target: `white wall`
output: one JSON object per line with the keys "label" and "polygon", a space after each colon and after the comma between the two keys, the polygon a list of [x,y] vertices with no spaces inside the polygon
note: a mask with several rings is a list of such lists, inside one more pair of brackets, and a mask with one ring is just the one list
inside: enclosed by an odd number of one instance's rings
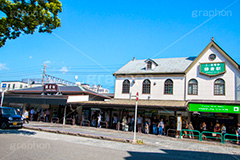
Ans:
{"label": "white wall", "polygon": [[[122,94],[122,84],[125,79],[131,80],[129,81],[131,82],[130,89],[130,93],[131,91],[132,95],[136,95],[137,92],[139,92],[139,99],[148,99],[149,95],[151,100],[184,100],[184,80],[183,76],[176,77],[176,76],[169,77],[165,76],[166,77],[158,76],[126,76],[122,77],[118,76],[116,77],[115,86],[115,98],[120,99],[129,99],[129,94]],[[164,94],[164,81],[168,79],[172,79],[173,83],[173,93],[172,95],[168,95]],[[151,82],[151,93],[149,94],[142,94],[142,84],[145,79],[149,79]],[[135,82],[133,85],[132,82],[134,78]],[[154,81],[157,84],[155,85],[154,86]]]}
{"label": "white wall", "polygon": [[[195,78],[198,82],[198,95],[188,95],[188,84],[186,85],[187,89],[186,95],[186,99],[195,99],[216,100],[235,100],[236,98],[236,84],[235,79],[236,81],[236,76],[234,75],[239,75],[239,71],[220,53],[213,47],[211,47],[198,61],[193,67],[186,75],[186,80],[187,84],[190,79]],[[199,67],[200,63],[211,63],[213,62],[226,62],[226,71],[224,74],[212,77],[207,76],[199,73]],[[225,82],[225,95],[214,95],[214,81],[218,78],[222,78]],[[216,54],[216,58],[214,61],[210,61],[208,58],[211,53],[212,55],[212,53]]]}

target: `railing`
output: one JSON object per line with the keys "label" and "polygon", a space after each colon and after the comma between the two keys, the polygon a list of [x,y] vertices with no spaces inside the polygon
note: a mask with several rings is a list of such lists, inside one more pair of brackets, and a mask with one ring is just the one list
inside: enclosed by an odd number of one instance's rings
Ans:
{"label": "railing", "polygon": [[[203,137],[213,139],[220,139],[222,144],[223,143],[225,142],[223,142],[224,138],[223,140],[223,135],[219,132],[212,132],[208,131],[205,131],[201,132],[200,140],[201,142]],[[207,136],[204,134],[209,134],[213,136]]]}
{"label": "railing", "polygon": [[[240,135],[234,134],[229,134],[227,133],[223,135],[223,144],[224,142],[224,145],[226,140],[231,141],[236,141],[237,143],[238,139],[238,136]],[[235,137],[237,138],[235,139],[228,139],[230,138],[226,139],[226,136]]]}
{"label": "railing", "polygon": [[[193,138],[196,137],[198,137],[200,141],[200,132],[197,130],[183,129],[180,131],[180,138],[182,139],[184,135],[189,136],[189,137],[193,136]],[[184,131],[189,132],[193,132],[193,134],[187,134],[183,133]],[[198,135],[194,135],[194,133],[198,133]]]}

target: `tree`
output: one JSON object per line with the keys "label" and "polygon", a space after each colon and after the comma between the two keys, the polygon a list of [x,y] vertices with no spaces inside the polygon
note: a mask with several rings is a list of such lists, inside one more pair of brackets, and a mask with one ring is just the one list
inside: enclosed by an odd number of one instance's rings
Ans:
{"label": "tree", "polygon": [[0,48],[4,45],[7,39],[14,39],[18,37],[22,34],[33,34],[37,30],[41,33],[51,33],[54,28],[60,27],[61,23],[59,17],[58,19],[58,14],[62,12],[62,3],[58,0],[0,0],[0,14],[2,11],[4,15],[0,20]]}

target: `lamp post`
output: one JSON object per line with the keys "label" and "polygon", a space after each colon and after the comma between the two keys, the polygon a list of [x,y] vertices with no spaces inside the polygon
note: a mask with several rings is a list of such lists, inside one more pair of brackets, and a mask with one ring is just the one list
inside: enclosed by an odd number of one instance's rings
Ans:
{"label": "lamp post", "polygon": [[137,114],[137,108],[138,100],[139,98],[138,97],[139,95],[137,91],[136,95],[136,99],[135,112],[134,126],[134,135],[133,142],[136,143],[136,128]]}

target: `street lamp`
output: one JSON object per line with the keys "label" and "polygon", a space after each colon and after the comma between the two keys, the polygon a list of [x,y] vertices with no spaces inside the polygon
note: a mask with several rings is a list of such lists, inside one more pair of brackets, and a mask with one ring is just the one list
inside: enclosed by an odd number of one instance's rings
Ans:
{"label": "street lamp", "polygon": [[136,96],[136,101],[135,110],[135,114],[134,127],[134,135],[133,142],[136,143],[136,128],[137,114],[137,105],[139,98],[138,97],[139,95],[137,91]]}

